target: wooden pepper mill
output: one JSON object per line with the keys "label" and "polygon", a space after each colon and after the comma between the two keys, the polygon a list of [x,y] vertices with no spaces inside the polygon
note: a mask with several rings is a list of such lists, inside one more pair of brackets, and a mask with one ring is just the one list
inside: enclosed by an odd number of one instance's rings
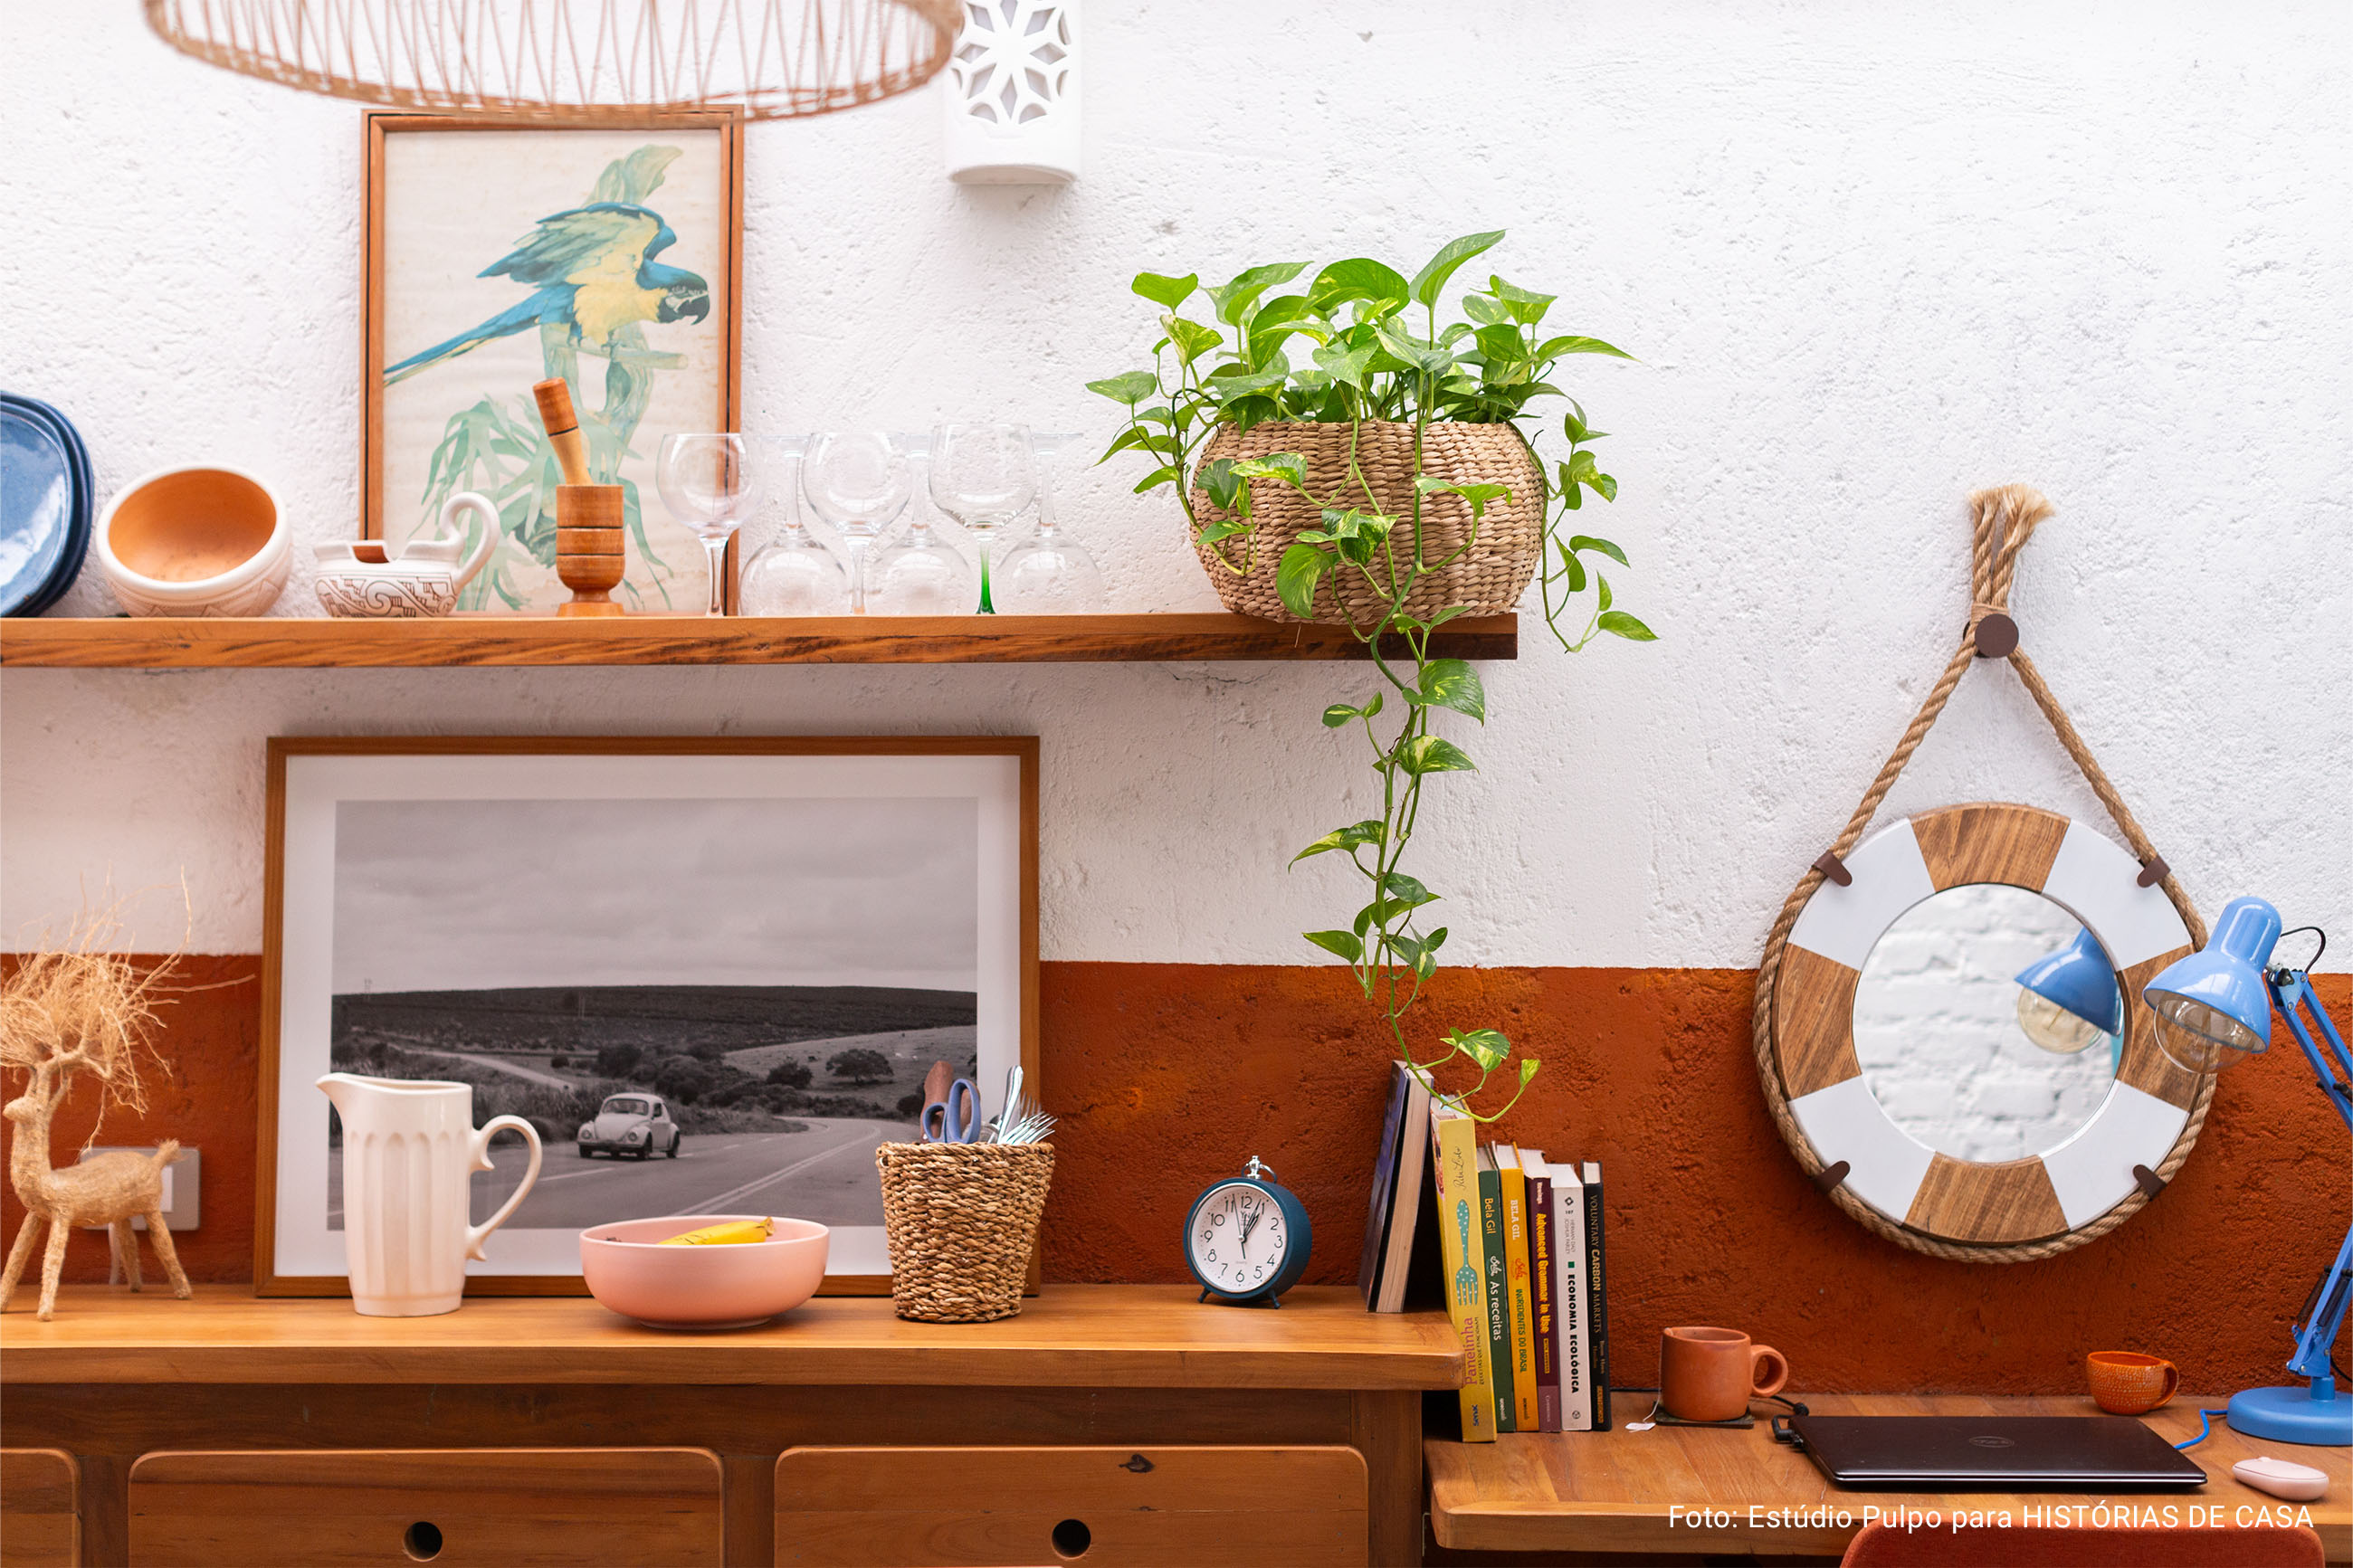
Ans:
{"label": "wooden pepper mill", "polygon": [[556,490],[557,550],[556,569],[560,580],[574,592],[572,599],[557,607],[558,616],[619,616],[627,612],[609,596],[626,574],[624,491],[620,486],[589,483],[586,454],[566,383],[559,378],[536,383],[533,390],[565,480]]}

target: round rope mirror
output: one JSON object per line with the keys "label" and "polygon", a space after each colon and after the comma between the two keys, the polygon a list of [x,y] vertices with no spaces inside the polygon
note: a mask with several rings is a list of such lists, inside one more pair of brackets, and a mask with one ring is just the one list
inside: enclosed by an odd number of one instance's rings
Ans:
{"label": "round rope mirror", "polygon": [[[2017,554],[2050,505],[2023,486],[1977,494],[1973,613],[1960,647],[1834,846],[1799,880],[1772,931],[1759,972],[1753,1025],[1758,1071],[1777,1127],[1817,1185],[1866,1228],[1914,1249],[1953,1259],[2006,1263],[2051,1257],[2104,1235],[2161,1192],[2193,1146],[2211,1100],[2212,1074],[2189,1074],[2163,1055],[2140,990],[2160,969],[2205,942],[2204,926],[2021,648],[2006,605]],[[2051,811],[1992,802],[1950,806],[1869,829],[1879,805],[1975,658],[2008,659],[2131,847]]]}

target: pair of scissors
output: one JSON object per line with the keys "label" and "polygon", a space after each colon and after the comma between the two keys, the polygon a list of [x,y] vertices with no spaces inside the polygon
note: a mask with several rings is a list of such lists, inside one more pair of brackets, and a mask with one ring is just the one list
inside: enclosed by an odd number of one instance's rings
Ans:
{"label": "pair of scissors", "polygon": [[978,1142],[981,1126],[979,1103],[976,1088],[967,1079],[956,1078],[950,1083],[944,1100],[929,1101],[923,1108],[920,1125],[923,1141],[962,1143]]}

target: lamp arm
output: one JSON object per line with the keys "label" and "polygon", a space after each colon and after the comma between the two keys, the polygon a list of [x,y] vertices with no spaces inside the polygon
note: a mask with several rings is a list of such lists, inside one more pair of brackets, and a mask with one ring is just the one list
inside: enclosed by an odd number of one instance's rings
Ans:
{"label": "lamp arm", "polygon": [[[2353,1074],[2353,1054],[2318,1002],[2306,972],[2280,969],[2266,974],[2274,1007],[2286,1021],[2317,1076],[2318,1082],[2349,1128],[2353,1130],[2353,1091],[2337,1068]],[[2334,1374],[2330,1356],[2353,1294],[2353,1227],[2349,1227],[2335,1260],[2306,1302],[2308,1314],[2297,1328],[2295,1354],[2287,1364],[2291,1372],[2314,1380],[2313,1397],[2325,1400],[2333,1396]],[[2317,1027],[2318,1037],[2306,1021],[2307,1016]],[[2324,1037],[2336,1060],[2321,1046]]]}

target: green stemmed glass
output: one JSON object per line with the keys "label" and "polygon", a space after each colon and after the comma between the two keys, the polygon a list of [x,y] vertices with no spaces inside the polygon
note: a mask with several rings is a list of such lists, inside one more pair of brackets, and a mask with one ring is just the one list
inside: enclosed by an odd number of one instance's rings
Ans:
{"label": "green stemmed glass", "polygon": [[973,535],[979,556],[980,595],[977,614],[994,614],[989,578],[990,545],[1032,501],[1037,488],[1029,427],[1019,424],[950,423],[938,424],[933,431],[929,484],[934,501]]}

